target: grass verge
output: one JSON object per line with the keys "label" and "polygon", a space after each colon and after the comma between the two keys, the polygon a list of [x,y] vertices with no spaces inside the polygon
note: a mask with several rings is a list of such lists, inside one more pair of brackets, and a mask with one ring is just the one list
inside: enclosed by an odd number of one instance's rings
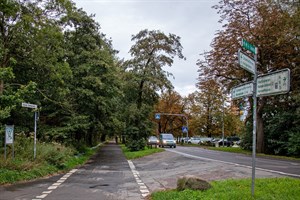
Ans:
{"label": "grass verge", "polygon": [[[213,147],[201,146],[199,147],[205,148],[211,150],[227,152],[235,153],[239,153],[248,155],[252,155],[252,151],[246,150],[244,150],[238,147]],[[279,159],[293,160],[297,160],[300,161],[300,158],[290,157],[284,156],[272,155],[266,154],[258,153],[255,155],[262,157],[274,158]]]}
{"label": "grass verge", "polygon": [[127,149],[125,145],[120,145],[125,156],[128,160],[134,159],[142,157],[156,153],[164,151],[164,149],[158,148],[154,148],[150,149],[152,148],[145,147],[145,149],[140,151],[131,152]]}
{"label": "grass verge", "polygon": [[216,181],[211,182],[212,188],[205,191],[201,191],[185,190],[181,192],[174,190],[155,192],[151,194],[151,200],[170,200],[168,199],[177,200],[210,200],[214,199],[231,200],[235,199],[244,200],[271,200],[269,199],[278,200],[293,200],[300,199],[300,180],[292,178],[265,178],[261,179],[256,179],[255,184],[255,194],[252,198],[251,191],[251,179],[228,180]]}
{"label": "grass verge", "polygon": [[37,156],[34,161],[33,158],[32,145],[30,141],[26,139],[23,139],[21,145],[20,143],[16,143],[17,148],[15,152],[15,157],[13,160],[9,154],[7,158],[8,159],[0,158],[0,185],[4,184],[15,183],[21,181],[25,181],[47,176],[53,174],[67,171],[77,166],[85,163],[98,149],[84,148],[80,153],[72,148],[67,147],[57,144],[42,143],[37,143]]}

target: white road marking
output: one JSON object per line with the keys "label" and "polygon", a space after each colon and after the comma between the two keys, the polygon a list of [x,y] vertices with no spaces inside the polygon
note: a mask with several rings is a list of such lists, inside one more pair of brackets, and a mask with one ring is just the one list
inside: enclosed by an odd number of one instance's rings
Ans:
{"label": "white road marking", "polygon": [[54,183],[46,189],[49,189],[47,190],[42,192],[42,195],[38,196],[35,196],[37,197],[31,200],[41,200],[43,199],[54,190],[58,188],[57,187],[61,185],[65,180],[78,170],[79,169],[73,169],[68,173],[66,174],[62,177],[55,183]]}
{"label": "white road marking", "polygon": [[45,198],[48,194],[42,194],[44,195],[37,196],[35,197],[41,199]]}
{"label": "white road marking", "polygon": [[145,197],[149,195],[150,193],[147,187],[142,181],[139,176],[139,172],[136,169],[132,161],[130,160],[128,160],[129,165],[132,172],[135,178],[137,183],[140,187],[140,189],[139,189],[142,194],[142,197]]}
{"label": "white road marking", "polygon": [[49,194],[53,191],[51,190],[49,191],[44,191],[43,194]]}
{"label": "white road marking", "polygon": [[52,186],[54,185],[50,186],[49,185],[48,190],[54,190],[58,187],[56,186]]}
{"label": "white road marking", "polygon": [[[182,155],[186,157],[189,157],[197,159],[212,161],[217,162],[223,163],[225,164],[236,165],[238,166],[247,168],[252,169],[252,166],[249,166],[235,163],[224,161],[217,160],[203,157],[197,156],[192,155],[176,151],[177,150],[173,150],[165,149],[168,151]],[[276,173],[282,175],[296,177],[300,178],[300,175],[296,174],[287,173],[278,171],[272,170],[261,168],[256,167],[257,170],[265,171],[267,172]]]}

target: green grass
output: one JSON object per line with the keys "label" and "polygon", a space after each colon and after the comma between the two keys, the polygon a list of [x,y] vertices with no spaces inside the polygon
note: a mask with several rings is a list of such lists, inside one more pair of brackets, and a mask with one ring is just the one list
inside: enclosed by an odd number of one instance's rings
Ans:
{"label": "green grass", "polygon": [[30,180],[46,176],[53,174],[67,171],[77,166],[85,163],[98,149],[85,148],[80,154],[75,149],[68,147],[63,146],[59,144],[51,143],[37,143],[37,156],[35,160],[33,159],[32,142],[30,139],[22,138],[22,140],[16,141],[15,148],[15,157],[16,158],[12,159],[10,154],[8,155],[6,160],[2,157],[0,157],[0,184],[14,183],[16,182]]}
{"label": "green grass", "polygon": [[[238,147],[213,147],[201,146],[199,147],[205,148],[211,150],[227,152],[235,153],[239,153],[248,155],[252,155],[252,151],[246,150],[244,150]],[[268,157],[280,159],[295,160],[300,160],[300,158],[291,157],[283,156],[273,155],[258,153],[255,155],[262,157]]]}
{"label": "green grass", "polygon": [[255,194],[252,198],[251,191],[251,179],[227,180],[219,181],[215,181],[211,182],[212,188],[206,191],[202,191],[185,190],[181,192],[174,190],[155,192],[151,194],[151,199],[154,200],[220,200],[284,200],[300,200],[300,179],[286,178],[267,178],[263,179],[256,179],[255,184]]}
{"label": "green grass", "polygon": [[[250,156],[252,153],[253,152],[246,150],[244,150],[238,147],[203,147],[205,148],[211,150],[221,151],[235,153],[249,154]],[[202,147],[204,146],[200,146]]]}
{"label": "green grass", "polygon": [[139,151],[131,152],[124,146],[126,145],[121,145],[122,150],[125,156],[128,160],[134,159],[142,157],[156,153],[164,151],[164,149],[158,148],[151,148],[153,149],[146,147],[144,148],[146,149]]}

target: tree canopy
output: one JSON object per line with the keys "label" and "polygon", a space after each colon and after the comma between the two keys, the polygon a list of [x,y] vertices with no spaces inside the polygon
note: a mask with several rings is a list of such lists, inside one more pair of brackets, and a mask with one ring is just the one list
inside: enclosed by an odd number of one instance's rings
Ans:
{"label": "tree canopy", "polygon": [[[223,0],[215,7],[221,15],[221,20],[224,24],[223,29],[218,32],[211,45],[213,50],[204,53],[204,59],[198,61],[199,71],[199,83],[205,82],[208,79],[212,79],[222,84],[227,92],[234,86],[252,80],[251,74],[239,67],[237,63],[237,52],[240,47],[240,42],[242,38],[255,45],[258,49],[258,65],[257,69],[259,74],[264,74],[285,68],[291,69],[291,91],[289,94],[270,97],[262,97],[258,99],[257,114],[257,122],[258,126],[257,135],[257,152],[263,152],[270,147],[271,141],[275,141],[273,137],[269,137],[271,133],[265,128],[273,117],[279,115],[281,119],[287,123],[288,118],[284,119],[285,112],[292,114],[293,110],[298,109],[299,83],[298,85],[299,75],[299,4],[288,1],[279,1],[263,0],[265,1],[251,0],[239,1]],[[292,133],[288,133],[284,141],[287,143],[291,138],[288,134],[296,134],[293,130]],[[294,123],[289,128],[289,130],[300,127]],[[249,116],[246,124],[251,125],[251,117]],[[252,105],[252,98],[245,100]],[[272,147],[272,151],[276,151],[276,148]],[[286,152],[290,147],[286,147]],[[251,114],[251,110],[249,110],[249,115]],[[279,138],[275,140],[280,142]],[[283,106],[285,111],[282,110]]]}

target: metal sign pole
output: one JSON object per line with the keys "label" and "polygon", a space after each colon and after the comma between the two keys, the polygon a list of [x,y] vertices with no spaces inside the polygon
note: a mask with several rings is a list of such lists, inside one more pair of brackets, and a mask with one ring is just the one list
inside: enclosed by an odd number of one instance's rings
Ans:
{"label": "metal sign pole", "polygon": [[5,143],[4,149],[5,153],[4,155],[5,161],[7,156],[6,153],[7,155],[6,146],[6,137],[5,135],[5,140],[4,145]]}
{"label": "metal sign pole", "polygon": [[37,125],[37,113],[35,110],[34,121],[34,159],[36,159],[36,139]]}
{"label": "metal sign pole", "polygon": [[253,197],[254,195],[255,180],[255,176],[256,154],[256,133],[257,127],[256,129],[257,121],[257,64],[256,66],[257,60],[257,54],[254,55],[255,63],[255,69],[253,85],[253,137],[252,154],[252,183],[251,192]]}
{"label": "metal sign pole", "polygon": [[36,104],[32,104],[23,102],[22,105],[22,107],[31,108],[31,109],[35,109],[34,120],[34,161],[36,158],[36,137],[37,133],[36,135],[37,129],[37,122],[38,118],[37,111],[38,106]]}
{"label": "metal sign pole", "polygon": [[186,120],[187,128],[187,139],[189,134],[188,133],[189,128],[187,127],[189,126],[188,121],[188,116],[185,116]]}

